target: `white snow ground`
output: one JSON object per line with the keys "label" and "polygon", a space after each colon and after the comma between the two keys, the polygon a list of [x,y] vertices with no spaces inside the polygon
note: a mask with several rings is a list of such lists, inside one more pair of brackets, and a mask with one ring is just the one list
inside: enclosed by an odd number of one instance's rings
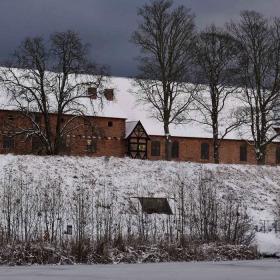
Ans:
{"label": "white snow ground", "polygon": [[256,236],[256,242],[258,246],[258,250],[263,254],[267,255],[274,254],[278,256],[276,257],[280,257],[280,236],[277,237],[274,232],[270,232],[268,233],[257,233]]}
{"label": "white snow ground", "polygon": [[242,261],[220,262],[175,263],[145,264],[131,264],[109,265],[85,265],[63,266],[42,266],[20,267],[0,267],[0,280],[44,280],[48,279],[65,280],[142,280],[221,280],[278,280],[280,273],[280,262],[276,260],[259,260],[257,261]]}
{"label": "white snow ground", "polygon": [[[107,197],[114,196],[114,215],[119,215],[131,197],[143,196],[158,197],[173,197],[178,183],[178,177],[183,178],[189,187],[196,186],[201,172],[208,172],[217,179],[216,186],[220,195],[232,192],[244,200],[248,208],[248,212],[256,225],[262,220],[273,221],[274,217],[273,210],[275,206],[275,197],[280,194],[280,167],[240,165],[226,165],[202,164],[182,162],[146,161],[135,160],[124,158],[116,158],[62,157],[16,156],[10,155],[0,155],[0,181],[4,178],[6,173],[11,171],[26,182],[29,187],[35,189],[39,186],[45,185],[50,186],[57,181],[61,183],[65,196],[71,198],[71,193],[78,185],[85,184],[95,181],[94,192],[100,195],[105,188]],[[273,233],[258,233],[256,240],[261,253],[280,255],[280,238]]]}

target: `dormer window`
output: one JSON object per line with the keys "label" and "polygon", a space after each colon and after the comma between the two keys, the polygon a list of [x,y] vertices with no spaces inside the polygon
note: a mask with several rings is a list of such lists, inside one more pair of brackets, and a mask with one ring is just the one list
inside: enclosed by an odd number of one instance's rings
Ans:
{"label": "dormer window", "polygon": [[89,87],[88,90],[88,94],[89,98],[93,99],[97,99],[97,88],[93,87]]}
{"label": "dormer window", "polygon": [[114,89],[105,89],[104,91],[104,95],[106,99],[106,100],[111,101],[115,100],[114,99]]}

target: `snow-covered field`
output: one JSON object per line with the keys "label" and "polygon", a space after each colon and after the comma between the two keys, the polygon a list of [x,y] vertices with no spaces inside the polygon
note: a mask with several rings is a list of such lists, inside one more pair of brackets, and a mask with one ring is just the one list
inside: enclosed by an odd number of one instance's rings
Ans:
{"label": "snow-covered field", "polygon": [[0,280],[44,280],[48,279],[67,280],[76,280],[80,279],[87,280],[148,280],[226,280],[278,280],[280,273],[280,262],[276,260],[261,260],[257,261],[242,261],[220,262],[177,263],[143,264],[100,265],[85,265],[63,266],[42,266],[20,267],[0,267]]}
{"label": "snow-covered field", "polygon": [[118,195],[121,201],[136,195],[151,196],[164,196],[169,197],[174,190],[173,185],[179,179],[186,179],[190,186],[197,184],[199,176],[203,173],[211,174],[217,181],[216,187],[223,193],[233,192],[246,201],[251,216],[257,221],[264,219],[273,219],[273,208],[275,204],[276,196],[280,194],[280,167],[240,165],[224,165],[188,163],[182,162],[148,161],[135,160],[124,158],[106,158],[102,157],[96,158],[85,157],[25,156],[0,155],[0,179],[2,180],[7,172],[11,172],[20,176],[24,175],[30,179],[30,183],[35,184],[37,183],[59,181],[68,192],[76,187],[77,183],[95,181],[96,188],[100,188],[105,185],[106,189]]}
{"label": "snow-covered field", "polygon": [[[244,201],[248,212],[257,226],[263,220],[273,223],[274,215],[275,200],[280,191],[280,167],[240,165],[223,165],[154,161],[142,161],[138,160],[113,158],[65,157],[48,157],[1,155],[0,160],[0,180],[5,184],[10,176],[19,178],[28,189],[33,189],[34,193],[28,192],[28,197],[40,199],[40,194],[36,192],[39,186],[46,189],[50,193],[55,182],[60,184],[64,196],[67,201],[63,207],[70,207],[73,202],[73,192],[82,186],[87,186],[102,203],[114,202],[112,213],[112,218],[123,214],[130,200],[136,197],[162,197],[173,198],[179,181],[184,180],[190,188],[196,186],[200,177],[205,175],[215,178],[215,185],[221,197],[231,192]],[[273,233],[267,234],[259,233],[256,240],[262,253],[280,253],[280,238]],[[11,197],[17,202],[17,189]],[[64,216],[62,220],[67,224],[68,217]],[[108,206],[100,205],[104,208]]]}

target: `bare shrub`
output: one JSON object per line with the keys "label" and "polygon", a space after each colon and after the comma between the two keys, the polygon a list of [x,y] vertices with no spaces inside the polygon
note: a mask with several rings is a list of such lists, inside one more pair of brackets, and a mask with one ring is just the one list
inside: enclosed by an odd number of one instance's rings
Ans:
{"label": "bare shrub", "polygon": [[275,218],[276,221],[280,221],[280,195],[279,193],[276,197],[275,202],[274,212]]}
{"label": "bare shrub", "polygon": [[250,244],[254,237],[253,227],[250,219],[246,212],[246,206],[242,200],[242,199],[233,194],[228,194],[221,197],[220,192],[218,192],[218,188],[221,184],[210,171],[205,172],[201,172],[199,177],[197,186],[190,186],[183,180],[178,181],[178,213],[179,229],[181,241],[184,240],[198,241],[203,243],[206,242],[221,242],[233,244]]}
{"label": "bare shrub", "polygon": [[[109,179],[102,183],[93,178],[89,180],[77,179],[73,185],[66,188],[62,185],[63,180],[59,175],[55,180],[48,173],[36,179],[22,168],[18,172],[14,172],[10,165],[6,170],[5,176],[0,182],[0,240],[2,246],[11,246],[7,250],[16,254],[8,257],[3,251],[3,256],[12,262],[20,257],[23,263],[33,262],[30,257],[34,251],[36,263],[53,263],[62,260],[72,259],[77,262],[90,263],[111,263],[115,257],[120,261],[128,262],[129,256],[136,262],[175,260],[174,253],[171,248],[181,248],[178,260],[206,259],[201,246],[205,244],[215,244],[221,246],[226,244],[250,246],[253,237],[252,227],[243,201],[231,193],[223,196],[219,188],[221,184],[211,171],[200,171],[197,182],[190,183],[184,176],[179,175],[172,181],[173,185],[168,198],[173,215],[163,214],[148,214],[143,211],[137,197],[143,197],[144,187],[139,185],[136,198],[127,199],[110,188],[113,184]],[[25,253],[21,253],[19,248],[24,248]],[[215,250],[211,250],[213,256]]]}

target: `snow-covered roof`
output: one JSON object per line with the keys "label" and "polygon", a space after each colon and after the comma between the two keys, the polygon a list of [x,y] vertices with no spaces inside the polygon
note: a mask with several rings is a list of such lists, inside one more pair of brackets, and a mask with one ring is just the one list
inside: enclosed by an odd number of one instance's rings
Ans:
{"label": "snow-covered roof", "polygon": [[132,132],[137,124],[138,124],[138,121],[126,121],[125,127],[126,131],[126,133],[125,138],[129,137]]}
{"label": "snow-covered roof", "polygon": [[[165,135],[163,125],[161,122],[151,116],[151,109],[148,105],[144,105],[137,100],[137,96],[134,92],[134,83],[133,79],[117,77],[112,77],[110,81],[110,86],[115,89],[115,97],[114,106],[118,106],[118,107],[124,114],[128,122],[126,134],[129,134],[132,124],[140,120],[147,133],[150,135]],[[194,121],[192,121],[182,124],[170,124],[170,133],[172,136],[183,137],[212,138],[212,134],[211,130],[207,127]],[[242,139],[241,131],[237,131],[232,132],[227,135],[226,139]],[[230,105],[227,111],[229,115],[232,107],[236,106],[236,100],[231,100]],[[193,112],[193,118],[197,120],[197,116],[194,115],[198,113]],[[103,107],[108,112],[108,108]],[[224,119],[228,118],[225,115]]]}
{"label": "snow-covered roof", "polygon": [[[127,120],[126,129],[126,135],[129,135],[136,124],[140,120],[148,135],[165,135],[162,123],[151,116],[152,108],[147,104],[139,103],[135,91],[136,91],[135,84],[133,79],[118,77],[111,77],[104,86],[106,88],[114,88],[114,100],[110,101],[104,98],[102,104],[98,101],[94,101],[89,98],[85,98],[81,99],[81,103],[85,109],[85,114],[103,117],[120,118],[124,118]],[[194,121],[190,121],[183,124],[170,124],[170,135],[180,137],[212,138],[212,132],[210,127]],[[221,117],[220,124],[227,124],[228,121],[232,119],[232,112],[243,105],[239,98],[233,97],[228,100]],[[248,126],[246,128],[242,127],[232,131],[226,135],[225,139],[245,139],[250,140],[250,132]],[[9,99],[3,88],[0,88],[0,109],[13,110],[17,107]],[[191,119],[198,120],[200,116],[197,111],[191,111],[190,114]],[[223,134],[223,129],[219,132]]]}

